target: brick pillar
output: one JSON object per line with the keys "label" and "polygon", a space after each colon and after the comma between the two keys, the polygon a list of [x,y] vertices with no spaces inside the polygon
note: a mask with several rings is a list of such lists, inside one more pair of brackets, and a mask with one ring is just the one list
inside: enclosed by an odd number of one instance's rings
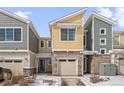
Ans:
{"label": "brick pillar", "polygon": [[78,59],[78,75],[81,76],[83,75],[83,56],[81,55]]}
{"label": "brick pillar", "polygon": [[55,57],[52,57],[52,75],[58,75],[58,66],[57,61]]}

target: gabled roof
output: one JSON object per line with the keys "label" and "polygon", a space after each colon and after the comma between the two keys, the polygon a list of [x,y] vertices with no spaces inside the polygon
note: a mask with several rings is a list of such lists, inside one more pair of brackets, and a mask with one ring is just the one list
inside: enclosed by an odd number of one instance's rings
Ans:
{"label": "gabled roof", "polygon": [[0,12],[11,17],[16,19],[25,23],[30,23],[30,21],[24,18],[13,13],[7,11],[3,9],[0,9]]}
{"label": "gabled roof", "polygon": [[87,26],[92,19],[93,17],[98,18],[98,19],[103,21],[109,24],[114,26],[115,24],[116,26],[116,22],[106,17],[95,12],[92,12],[91,14],[85,23],[85,27],[87,27]]}
{"label": "gabled roof", "polygon": [[72,13],[63,17],[60,18],[56,20],[50,22],[49,25],[52,25],[57,22],[63,20],[68,19],[81,13],[86,11],[87,8],[84,8],[80,10]]}
{"label": "gabled roof", "polygon": [[34,33],[38,38],[40,38],[38,34],[31,21],[29,21],[29,20],[15,14],[7,11],[3,9],[0,9],[0,13],[2,13],[15,19],[25,23],[28,24],[29,24],[30,27]]}

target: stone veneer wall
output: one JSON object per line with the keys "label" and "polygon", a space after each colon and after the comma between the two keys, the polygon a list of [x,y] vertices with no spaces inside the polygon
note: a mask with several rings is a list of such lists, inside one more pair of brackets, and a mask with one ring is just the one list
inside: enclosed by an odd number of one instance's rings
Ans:
{"label": "stone veneer wall", "polygon": [[110,63],[111,61],[111,55],[93,55],[91,63],[91,73],[99,74],[99,67],[100,63]]}
{"label": "stone veneer wall", "polygon": [[32,68],[26,69],[27,68],[23,69],[24,74],[25,78],[27,76],[31,76],[36,74],[36,68]]}
{"label": "stone veneer wall", "polygon": [[57,52],[53,54],[52,59],[52,75],[57,75],[58,77],[59,73],[59,65],[58,58],[64,58],[62,57],[69,58],[77,58],[78,60],[78,74],[79,76],[83,75],[83,65],[82,61],[83,63],[83,58],[82,54],[79,53],[81,52],[71,52],[67,54],[66,52]]}

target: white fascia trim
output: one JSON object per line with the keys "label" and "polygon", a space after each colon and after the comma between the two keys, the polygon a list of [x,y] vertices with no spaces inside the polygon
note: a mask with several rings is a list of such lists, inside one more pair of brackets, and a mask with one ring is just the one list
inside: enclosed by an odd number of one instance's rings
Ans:
{"label": "white fascia trim", "polygon": [[29,52],[29,24],[27,24],[27,49]]}
{"label": "white fascia trim", "polygon": [[[107,45],[106,44],[106,38],[100,38],[100,45]],[[101,41],[102,40],[104,40],[105,42],[105,44],[102,44]]]}
{"label": "white fascia trim", "polygon": [[25,52],[35,54],[37,54],[31,51],[25,50],[0,50],[0,52],[22,52],[20,53]]}
{"label": "white fascia trim", "polygon": [[112,25],[113,26],[117,24],[116,22],[104,16],[94,12],[92,12],[91,15],[90,15],[85,23],[85,27],[87,27],[87,26],[92,19],[92,17],[95,17],[107,23]]}
{"label": "white fascia trim", "polygon": [[112,51],[113,49],[113,35],[114,37],[113,32],[113,26],[111,26],[112,36]]}
{"label": "white fascia trim", "polygon": [[0,50],[0,52],[30,52],[27,50]]}
{"label": "white fascia trim", "polygon": [[82,51],[84,49],[52,49],[52,52],[57,51]]}
{"label": "white fascia trim", "polygon": [[[106,35],[106,30],[106,28],[99,28],[99,34],[101,35]],[[101,33],[101,30],[104,30],[105,32],[104,34]]]}
{"label": "white fascia trim", "polygon": [[94,17],[92,17],[92,50],[94,51],[95,50],[94,47],[94,40],[95,42],[94,37],[94,32],[95,34],[94,27]]}
{"label": "white fascia trim", "polygon": [[86,11],[87,8],[84,8],[80,10],[76,12],[75,12],[63,17],[51,22],[50,21],[50,25],[52,25],[57,22],[62,20],[67,19],[74,16]]}
{"label": "white fascia trim", "polygon": [[51,40],[51,37],[40,37],[40,40],[45,39]]}
{"label": "white fascia trim", "polygon": [[12,17],[25,23],[30,23],[30,21],[24,18],[13,13],[7,11],[3,9],[0,9],[0,12],[4,14]]}
{"label": "white fascia trim", "polygon": [[57,23],[57,26],[61,28],[61,26],[80,26],[82,24],[78,23]]}
{"label": "white fascia trim", "polygon": [[90,14],[97,18],[109,24],[113,25],[113,26],[117,24],[116,22],[104,16],[94,12]]}

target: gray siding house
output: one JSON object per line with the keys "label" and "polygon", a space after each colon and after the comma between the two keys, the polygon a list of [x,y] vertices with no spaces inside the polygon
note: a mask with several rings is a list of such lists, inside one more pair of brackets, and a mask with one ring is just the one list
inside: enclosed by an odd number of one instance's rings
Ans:
{"label": "gray siding house", "polygon": [[85,37],[86,43],[84,53],[85,57],[84,58],[84,72],[87,73],[97,73],[98,75],[99,71],[99,66],[102,62],[103,63],[111,62],[111,52],[113,49],[113,27],[116,23],[113,21],[109,19],[108,18],[96,13],[92,13],[86,22],[84,26],[85,28]]}
{"label": "gray siding house", "polygon": [[2,67],[7,68],[12,70],[14,76],[15,75],[26,75],[33,74],[35,72],[36,68],[36,58],[35,54],[38,53],[39,41],[39,36],[34,28],[32,23],[28,20],[14,14],[1,9],[0,10],[0,67]]}

